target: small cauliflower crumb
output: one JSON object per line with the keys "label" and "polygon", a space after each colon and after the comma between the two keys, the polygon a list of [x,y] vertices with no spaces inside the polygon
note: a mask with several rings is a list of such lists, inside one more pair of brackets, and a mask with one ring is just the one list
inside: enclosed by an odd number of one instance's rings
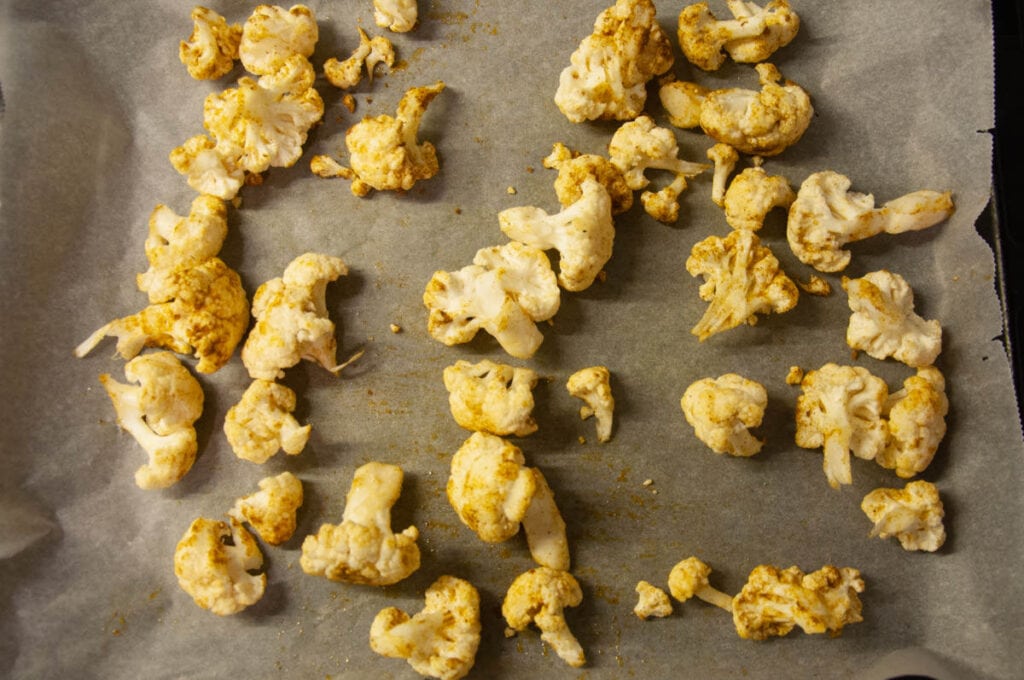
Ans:
{"label": "small cauliflower crumb", "polygon": [[633,610],[636,616],[643,620],[653,617],[657,618],[666,617],[672,614],[673,608],[668,595],[664,590],[641,579],[634,590],[638,595],[638,601]]}
{"label": "small cauliflower crumb", "polygon": [[804,377],[804,370],[799,366],[794,365],[790,367],[785,379],[785,382],[789,385],[793,386],[800,385]]}
{"label": "small cauliflower crumb", "polygon": [[566,385],[569,394],[582,400],[586,403],[580,409],[580,417],[585,420],[593,415],[597,423],[597,437],[600,442],[609,442],[612,436],[615,402],[611,392],[610,381],[610,372],[606,366],[594,366],[579,370],[570,376]]}
{"label": "small cauliflower crumb", "polygon": [[831,295],[832,288],[828,281],[816,275],[811,275],[809,279],[806,283],[797,281],[797,285],[804,291],[812,295],[824,297]]}

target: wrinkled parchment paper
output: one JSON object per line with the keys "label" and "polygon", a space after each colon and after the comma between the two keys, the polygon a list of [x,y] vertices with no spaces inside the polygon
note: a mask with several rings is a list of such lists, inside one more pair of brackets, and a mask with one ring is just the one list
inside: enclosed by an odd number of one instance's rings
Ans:
{"label": "wrinkled parchment paper", "polygon": [[[123,376],[110,339],[81,361],[71,349],[101,324],[144,307],[133,276],[146,268],[143,247],[149,213],[159,202],[185,214],[194,194],[167,162],[168,151],[201,130],[204,96],[232,84],[242,70],[212,84],[190,80],[177,58],[177,44],[192,31],[186,2],[10,1],[2,21],[2,245],[3,485],[0,578],[0,675],[24,678],[415,677],[405,662],[376,656],[366,643],[371,620],[386,605],[418,612],[425,588],[443,573],[470,579],[482,593],[483,639],[472,677],[884,677],[878,664],[897,659],[938,677],[1010,678],[1021,669],[1022,446],[993,280],[993,256],[973,227],[991,195],[992,50],[987,2],[793,2],[804,18],[800,35],[773,61],[812,94],[816,115],[804,139],[765,167],[798,185],[811,171],[837,169],[882,202],[918,188],[952,189],[958,208],[951,220],[926,232],[877,238],[855,246],[849,277],[887,267],[912,283],[921,315],[942,321],[945,346],[938,363],[948,379],[949,432],[925,478],[938,484],[945,502],[949,540],[937,554],[907,554],[895,542],[872,539],[859,499],[878,486],[903,486],[900,479],[870,462],[853,460],[854,484],[837,492],[826,485],[819,453],[794,446],[793,408],[799,390],[783,382],[789,367],[852,362],[844,337],[849,311],[836,275],[830,298],[803,296],[795,310],[699,342],[689,332],[706,307],[683,264],[694,242],[728,229],[710,194],[710,172],[690,182],[677,225],[658,224],[636,208],[621,217],[606,281],[580,294],[566,294],[538,354],[529,362],[512,361],[484,334],[471,344],[448,348],[429,338],[420,294],[434,270],[462,268],[479,248],[505,243],[496,213],[519,204],[555,210],[554,173],[540,165],[555,141],[585,152],[604,152],[614,124],[569,124],[552,103],[559,73],[605,3],[421,1],[421,24],[412,34],[392,35],[400,60],[393,71],[356,87],[357,112],[343,109],[338,92],[318,81],[328,109],[299,162],[242,191],[222,257],[239,271],[249,293],[308,249],[342,256],[352,272],[327,289],[342,360],[362,348],[364,356],[338,378],[309,363],[290,370],[285,381],[300,394],[297,416],[314,427],[306,451],[259,466],[234,458],[222,433],[223,416],[249,382],[239,359],[201,381],[207,394],[198,461],[182,483],[165,491],[140,491],[132,479],[145,454],[117,425],[97,375]],[[484,358],[533,367],[550,379],[537,388],[539,433],[516,442],[549,479],[565,517],[584,604],[566,614],[588,657],[586,670],[572,671],[530,631],[506,639],[499,604],[513,578],[533,565],[521,536],[499,545],[484,544],[460,523],[444,497],[449,457],[468,436],[449,416],[440,371],[455,360]],[[699,602],[688,603],[667,619],[642,622],[632,614],[637,580],[664,585],[672,565],[694,553],[713,566],[715,586],[736,593],[756,564],[856,566],[865,577],[864,619],[836,639],[799,633],[759,644],[737,638],[729,615]],[[171,568],[174,546],[195,516],[220,517],[261,478],[285,470],[295,472],[307,487],[296,536],[280,548],[264,547],[269,589],[257,606],[223,620],[197,607],[177,585]],[[340,517],[353,470],[370,459],[400,464],[407,475],[392,525],[419,527],[424,565],[412,577],[388,589],[345,585],[305,575],[298,566],[302,538]],[[314,152],[344,156],[343,131],[362,116],[392,113],[403,90],[440,79],[449,85],[426,114],[421,134],[439,148],[442,173],[404,195],[351,196],[347,181],[313,178],[307,165]],[[696,440],[678,405],[687,384],[735,371],[765,384],[769,394],[764,451],[750,460],[717,456]],[[563,387],[569,373],[595,363],[610,367],[617,404],[615,438],[602,446]],[[376,35],[370,2],[314,2],[321,36],[313,62],[351,53],[360,25]],[[730,64],[714,74],[699,73],[678,58],[674,74],[712,87],[757,85],[752,69]],[[791,276],[804,281],[813,273],[788,252],[781,212],[761,232]],[[910,368],[861,356],[855,360],[898,389]],[[677,131],[683,158],[701,161],[711,142],[697,132]],[[244,22],[255,3],[223,1],[210,5],[233,21]],[[659,2],[659,19],[673,37],[680,3]],[[668,124],[655,99],[647,110]]]}

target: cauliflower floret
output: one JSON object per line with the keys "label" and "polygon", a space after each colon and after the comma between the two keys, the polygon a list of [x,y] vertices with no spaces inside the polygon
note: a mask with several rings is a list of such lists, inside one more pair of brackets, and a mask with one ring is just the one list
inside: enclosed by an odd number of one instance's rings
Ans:
{"label": "cauliflower floret", "polygon": [[678,21],[678,37],[682,50],[689,62],[704,70],[710,71],[718,69],[725,59],[725,51],[738,63],[754,63],[765,60],[778,49],[789,43],[797,34],[800,22],[797,14],[791,10],[787,0],[771,0],[762,8],[755,3],[743,0],[727,0],[727,5],[735,19],[718,21],[705,1],[687,6],[681,11]]}
{"label": "cauliflower floret", "polygon": [[867,494],[862,500],[861,509],[874,524],[870,536],[884,539],[895,536],[905,550],[912,551],[917,550],[935,552],[945,543],[946,535],[943,523],[944,509],[939,493],[934,484],[924,481],[914,481],[907,484],[903,489],[879,488]]}
{"label": "cauliflower floret", "polygon": [[564,617],[564,608],[578,606],[582,601],[582,591],[576,579],[569,572],[539,566],[524,573],[514,580],[507,592],[502,605],[502,613],[509,626],[516,631],[523,631],[533,622],[541,631],[541,639],[553,648],[557,655],[572,667],[582,667],[585,663],[585,654],[578,641],[572,633]]}
{"label": "cauliflower floret", "polygon": [[223,145],[219,148],[215,141],[205,134],[191,137],[183,145],[172,150],[169,156],[170,161],[177,172],[185,177],[189,186],[201,194],[214,196],[226,200],[234,198],[245,182],[246,172],[238,163],[239,158]]}
{"label": "cauliflower floret", "polygon": [[698,558],[691,556],[677,563],[670,572],[668,583],[672,596],[682,603],[695,596],[699,599],[723,609],[731,612],[733,597],[712,587],[709,582],[709,577],[712,570],[709,566]]}
{"label": "cauliflower floret", "polygon": [[377,653],[387,657],[407,659],[414,670],[422,675],[443,680],[457,680],[465,676],[473,667],[481,633],[479,593],[469,581],[445,575],[437,579],[426,591],[424,609],[412,616],[394,607],[388,607],[377,614],[372,624],[370,634],[370,646]]}
{"label": "cauliflower floret", "polygon": [[526,359],[531,358],[544,340],[535,323],[553,318],[560,305],[560,294],[556,276],[544,251],[514,241],[504,245],[478,250],[472,264],[454,272],[436,271],[424,290],[423,301],[429,311],[428,330],[431,336],[449,346],[471,341],[480,329],[484,329],[495,338],[506,352],[515,358]]}
{"label": "cauliflower floret", "polygon": [[151,304],[136,314],[115,320],[101,327],[75,349],[76,356],[83,357],[109,335],[117,336],[117,351],[125,359],[132,359],[146,346],[162,347],[181,354],[193,352],[198,361],[196,369],[203,373],[213,373],[226,363],[244,334],[248,322],[249,304],[239,276],[218,258],[213,257],[194,267],[177,269],[163,279],[164,285],[160,291],[149,289]]}
{"label": "cauliflower floret", "polygon": [[296,404],[296,393],[288,387],[268,380],[257,379],[253,381],[243,394],[241,400],[227,411],[224,423],[224,432],[232,449],[238,458],[260,464],[264,463],[281,449],[288,455],[298,455],[306,445],[311,429],[310,425],[301,426],[292,414]]}
{"label": "cauliflower floret", "polygon": [[570,58],[571,64],[561,72],[554,100],[560,111],[573,123],[602,119],[631,120],[642,112],[646,99],[646,84],[652,77],[665,73],[673,64],[674,58],[670,41],[657,22],[655,5],[649,0],[618,0],[615,4],[601,12],[595,21],[593,33],[583,40]]}
{"label": "cauliflower floret", "polygon": [[558,283],[567,290],[577,292],[588,289],[612,254],[615,231],[612,215],[612,201],[603,185],[594,179],[585,179],[580,187],[581,195],[578,200],[558,213],[550,215],[541,208],[527,206],[511,208],[501,211],[498,216],[501,230],[511,239],[544,250],[553,248],[559,251],[559,266]]}
{"label": "cauliflower floret", "polygon": [[659,98],[672,126],[684,129],[690,129],[700,126],[701,107],[711,90],[692,82],[670,80],[662,84],[659,89]]}
{"label": "cauliflower floret", "polygon": [[594,366],[579,370],[570,376],[567,382],[566,387],[570,395],[583,400],[585,404],[580,409],[580,417],[584,420],[594,415],[597,425],[597,437],[600,442],[610,441],[613,427],[614,399],[611,392],[610,381],[610,372],[606,366]]}
{"label": "cauliflower floret", "polygon": [[328,316],[325,299],[326,285],[349,272],[341,258],[310,252],[296,257],[286,268],[282,277],[271,279],[258,288],[253,299],[252,314],[256,321],[243,347],[241,354],[243,363],[253,379],[273,380],[284,377],[284,370],[304,359],[315,362],[335,374],[342,368],[336,361],[335,325]]}
{"label": "cauliflower floret", "polygon": [[179,481],[193,465],[198,448],[194,423],[202,413],[204,397],[201,385],[171,352],[157,352],[136,357],[127,363],[124,370],[127,380],[138,385],[120,383],[107,374],[100,375],[100,381],[113,403],[119,426],[131,434],[149,456],[149,461],[135,472],[135,482],[142,489],[165,488]]}
{"label": "cauliflower floret", "polygon": [[351,190],[354,195],[363,197],[373,190],[408,191],[418,181],[432,178],[440,171],[435,146],[427,140],[421,143],[417,138],[422,117],[431,101],[444,90],[445,84],[439,81],[432,85],[413,88],[407,91],[399,102],[395,118],[385,115],[367,117],[347,130],[345,139],[349,154],[350,169],[317,155],[311,164],[312,171],[322,177],[340,177],[351,180]]}
{"label": "cauliflower floret", "polygon": [[873,460],[886,449],[888,434],[883,412],[888,395],[886,383],[862,367],[841,366],[831,363],[805,375],[801,383],[802,394],[797,398],[795,442],[798,446],[811,449],[824,448],[823,468],[830,485],[834,488],[851,483],[850,452],[862,459]]}
{"label": "cauliflower floret", "polygon": [[376,25],[400,33],[409,32],[416,26],[418,18],[418,9],[417,0],[374,0],[374,17]]}
{"label": "cauliflower floret", "polygon": [[533,389],[540,377],[531,369],[514,367],[485,360],[475,364],[460,360],[443,370],[444,384],[449,393],[449,404],[453,417],[460,426],[469,430],[486,432],[500,436],[511,435],[522,437],[537,431],[537,424],[532,415],[534,404]]}
{"label": "cauliflower floret", "polygon": [[419,535],[416,526],[410,526],[398,535],[391,530],[391,508],[400,496],[403,474],[400,467],[371,461],[357,469],[347,497],[341,525],[323,524],[316,535],[308,535],[303,542],[300,563],[303,571],[311,575],[322,575],[331,580],[370,585],[389,585],[399,582],[417,570],[420,565],[420,552],[416,542]]}
{"label": "cauliflower floret", "polygon": [[324,62],[324,75],[332,85],[341,89],[348,89],[354,87],[361,81],[364,64],[369,79],[372,83],[375,68],[377,64],[382,63],[389,67],[393,66],[395,55],[393,45],[386,37],[378,36],[371,39],[362,28],[359,28],[360,44],[348,59],[342,61],[332,57]]}
{"label": "cauliflower floret", "polygon": [[767,392],[761,384],[730,372],[715,379],[707,378],[696,381],[687,388],[681,400],[681,407],[688,423],[694,428],[696,436],[716,453],[728,453],[733,456],[747,457],[757,454],[764,444],[747,430],[761,424],[767,404]]}
{"label": "cauliflower floret", "polygon": [[780,270],[778,261],[768,248],[761,245],[756,233],[746,230],[735,230],[724,238],[711,236],[696,244],[686,262],[686,269],[693,276],[703,275],[705,279],[699,290],[700,298],[711,303],[702,318],[691,331],[702,341],[715,334],[735,327],[743,323],[754,325],[757,321],[757,314],[784,313],[796,305],[799,295],[797,285]]}
{"label": "cauliflower floret", "polygon": [[884,468],[893,469],[900,478],[909,478],[925,470],[931,462],[946,432],[945,416],[948,412],[949,404],[945,391],[945,381],[941,372],[933,367],[922,367],[917,369],[917,374],[904,380],[903,389],[889,395],[883,414],[887,417],[888,443],[883,451],[879,451],[875,461]]}
{"label": "cauliflower floret", "polygon": [[567,207],[577,202],[583,194],[582,186],[587,179],[595,180],[603,186],[611,198],[612,214],[617,215],[627,211],[633,206],[633,191],[627,184],[621,170],[604,157],[596,154],[580,154],[571,150],[561,143],[555,143],[551,153],[543,159],[543,167],[558,170],[558,176],[553,184],[561,206]]}
{"label": "cauliflower floret", "polygon": [[941,351],[942,341],[942,330],[938,320],[925,320],[914,312],[914,297],[912,289],[902,276],[884,270],[869,273],[858,279],[842,278],[842,287],[848,294],[848,303],[852,312],[846,334],[847,343],[852,349],[865,351],[869,355],[880,360],[890,356],[914,368],[932,365]]}
{"label": "cauliflower floret", "polygon": [[851,179],[835,171],[823,171],[812,174],[803,182],[789,211],[787,226],[787,238],[792,251],[801,261],[823,272],[836,272],[845,269],[851,258],[851,252],[841,249],[844,245],[882,233],[895,234],[928,228],[943,221],[953,213],[954,207],[950,192],[941,193],[929,190],[916,191],[892,200],[876,209],[873,196],[850,191]]}
{"label": "cauliflower floret", "polygon": [[318,38],[318,27],[314,13],[307,6],[295,5],[286,11],[283,7],[268,5],[258,5],[245,23],[239,47],[239,56],[244,67],[252,74],[265,75],[275,72],[284,60],[296,55],[307,59],[313,54]]}
{"label": "cauliflower floret", "polygon": [[187,41],[181,41],[179,48],[179,59],[186,67],[191,77],[201,80],[217,79],[231,71],[238,56],[239,44],[242,34],[242,27],[237,24],[229,25],[224,17],[214,11],[197,5],[190,14],[194,25],[192,33]]}
{"label": "cauliflower floret", "polygon": [[202,195],[193,200],[188,217],[181,217],[165,205],[158,205],[151,214],[149,221],[149,233],[145,245],[145,252],[150,265],[146,273],[137,275],[137,287],[144,292],[152,291],[159,298],[168,287],[168,281],[176,270],[196,266],[218,254],[227,234],[226,208],[224,202],[214,196]]}
{"label": "cauliflower floret", "polygon": [[717,143],[707,150],[707,156],[714,164],[714,173],[712,187],[712,199],[718,206],[724,206],[724,199],[729,176],[732,174],[739,159],[738,153],[728,144]]}
{"label": "cauliflower floret", "polygon": [[638,600],[633,611],[640,619],[645,620],[652,617],[666,617],[672,614],[673,608],[668,595],[665,591],[641,579],[634,590],[638,595]]}
{"label": "cauliflower floret", "polygon": [[232,519],[229,524],[222,521],[200,517],[194,520],[177,545],[174,556],[174,570],[180,586],[201,607],[221,616],[234,614],[261,600],[266,586],[266,573],[255,575],[249,573],[262,567],[263,557],[253,536],[236,520]]}
{"label": "cauliflower floret", "polygon": [[228,515],[240,522],[247,522],[268,544],[279,545],[289,540],[296,530],[297,510],[303,504],[303,487],[301,481],[289,471],[276,476],[264,478],[257,483],[260,490],[238,499]]}
{"label": "cauliflower floret", "polygon": [[857,569],[827,565],[816,571],[805,575],[796,565],[782,571],[771,565],[758,565],[750,574],[747,582],[732,603],[734,623],[740,638],[762,640],[770,636],[785,636],[797,625],[806,633],[828,633],[833,637],[838,636],[846,624],[860,622],[862,605],[858,596],[864,589],[864,583]]}
{"label": "cauliflower floret", "polygon": [[796,197],[786,178],[780,175],[769,175],[759,165],[744,170],[733,179],[724,195],[723,206],[727,223],[734,229],[760,230],[763,226],[766,216],[772,209],[779,208],[788,209]]}
{"label": "cauliflower floret", "polygon": [[634,190],[645,189],[651,181],[644,175],[647,169],[664,170],[676,175],[672,182],[657,192],[645,191],[641,194],[641,201],[647,213],[661,222],[669,223],[677,221],[679,208],[678,197],[687,187],[687,178],[695,176],[708,169],[710,165],[685,161],[678,158],[679,150],[676,138],[671,130],[656,126],[652,118],[642,114],[634,120],[623,124],[614,134],[609,144],[609,155],[611,162],[623,172],[628,186]]}

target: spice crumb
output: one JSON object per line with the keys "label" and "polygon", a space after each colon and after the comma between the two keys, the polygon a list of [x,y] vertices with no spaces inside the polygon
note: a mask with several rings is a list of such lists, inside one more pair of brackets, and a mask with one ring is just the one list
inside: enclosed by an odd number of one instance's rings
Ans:
{"label": "spice crumb", "polygon": [[506,191],[510,195],[514,195],[518,192],[517,191],[514,186],[509,186]]}
{"label": "spice crumb", "polygon": [[391,323],[389,326],[390,330],[393,334],[397,334],[401,332],[403,328],[399,325],[395,323]]}

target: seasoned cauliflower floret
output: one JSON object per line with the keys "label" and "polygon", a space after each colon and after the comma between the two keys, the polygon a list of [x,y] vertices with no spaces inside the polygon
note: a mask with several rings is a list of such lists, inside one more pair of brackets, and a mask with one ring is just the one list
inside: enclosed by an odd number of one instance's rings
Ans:
{"label": "seasoned cauliflower floret", "polygon": [[862,500],[861,508],[874,525],[870,536],[883,538],[896,537],[904,549],[910,551],[916,550],[934,552],[944,544],[947,535],[943,524],[944,510],[937,488],[931,483],[924,481],[914,481],[907,484],[903,489],[879,488],[867,494]]}
{"label": "seasoned cauliflower floret", "polygon": [[795,566],[782,570],[770,565],[758,565],[750,574],[747,582],[732,602],[733,618],[738,634],[745,639],[763,640],[770,636],[785,636],[797,625],[806,633],[828,633],[833,637],[840,635],[844,625],[862,621],[862,605],[858,596],[865,588],[859,570],[828,565],[807,575]]}
{"label": "seasoned cauliflower floret", "polygon": [[482,249],[477,252],[472,264],[454,272],[436,271],[424,290],[423,301],[429,311],[428,330],[431,336],[449,346],[471,341],[481,328],[492,335],[507,353],[516,358],[525,359],[531,358],[544,340],[535,323],[553,318],[560,305],[560,294],[556,276],[544,251],[514,241],[504,245]]}
{"label": "seasoned cauliflower floret", "polygon": [[318,39],[318,26],[313,11],[303,5],[295,5],[287,10],[280,6],[258,5],[245,23],[239,47],[239,56],[245,69],[256,75],[265,75],[275,72],[284,60],[296,55],[305,58],[312,56]]}
{"label": "seasoned cauliflower floret", "polygon": [[710,303],[703,317],[691,331],[702,341],[715,334],[746,323],[752,325],[757,324],[757,314],[784,313],[796,305],[799,294],[797,286],[779,267],[778,261],[768,248],[761,245],[756,233],[746,230],[735,230],[724,238],[711,236],[696,244],[686,262],[686,269],[693,276],[703,275],[705,281],[699,288],[700,298]]}
{"label": "seasoned cauliflower floret", "polygon": [[149,232],[145,244],[145,252],[150,265],[147,272],[137,275],[137,287],[144,292],[152,292],[151,302],[159,301],[169,286],[168,281],[176,270],[192,267],[202,263],[218,254],[227,235],[226,207],[223,201],[213,196],[202,195],[193,199],[188,217],[179,216],[167,206],[160,204],[152,212],[149,221]]}
{"label": "seasoned cauliflower floret", "polygon": [[273,380],[284,377],[284,370],[304,359],[315,362],[335,374],[343,367],[336,363],[337,342],[335,336],[335,324],[328,316],[325,298],[327,284],[348,273],[347,267],[340,258],[317,253],[306,253],[294,259],[286,268],[282,276],[267,281],[258,288],[253,299],[252,314],[256,321],[241,351],[242,361],[253,379]]}
{"label": "seasoned cauliflower floret", "polygon": [[888,395],[886,383],[862,367],[842,366],[830,363],[814,371],[808,371],[801,383],[802,393],[796,402],[796,428],[795,441],[798,446],[811,449],[822,447],[824,451],[823,467],[829,483],[833,488],[852,483],[850,453],[865,460],[873,460],[886,449],[888,434],[883,412]]}
{"label": "seasoned cauliflower floret", "polygon": [[369,81],[372,81],[376,64],[383,63],[389,67],[393,66],[395,55],[393,45],[386,37],[378,36],[371,39],[362,28],[359,28],[360,44],[348,59],[342,60],[332,57],[324,62],[324,75],[332,85],[341,89],[348,89],[354,87],[361,81],[364,64]]}
{"label": "seasoned cauliflower floret", "polygon": [[604,366],[594,366],[582,369],[571,375],[567,381],[566,388],[571,396],[581,399],[586,403],[580,408],[580,417],[584,420],[594,415],[597,425],[597,437],[600,442],[610,441],[613,427],[614,408],[615,404],[610,385],[610,370]]}
{"label": "seasoned cauliflower floret", "polygon": [[650,182],[644,172],[649,169],[667,171],[675,175],[673,181],[657,192],[645,191],[641,194],[641,202],[649,215],[662,222],[671,223],[677,221],[679,209],[678,197],[687,187],[687,178],[695,176],[708,169],[710,165],[685,161],[678,158],[679,150],[675,135],[671,130],[656,126],[653,119],[645,114],[620,126],[611,139],[608,150],[611,162],[623,172],[627,185],[634,190],[646,189]]}
{"label": "seasoned cauliflower floret", "polygon": [[243,28],[237,24],[229,25],[224,17],[214,11],[197,5],[190,14],[194,25],[192,33],[187,41],[181,41],[179,48],[179,58],[186,67],[191,77],[201,80],[217,79],[231,71],[238,56],[239,45]]}
{"label": "seasoned cauliflower floret", "polygon": [[214,196],[226,200],[234,198],[245,182],[246,172],[239,163],[239,157],[226,145],[218,145],[216,141],[203,133],[192,137],[170,152],[169,159],[174,168],[185,177],[188,185],[201,194]]}
{"label": "seasoned cauliflower floret", "polygon": [[694,597],[728,611],[732,611],[732,596],[716,589],[710,585],[709,580],[712,568],[698,558],[691,556],[677,563],[670,572],[668,583],[672,596],[680,602],[684,602]]}
{"label": "seasoned cauliflower floret", "polygon": [[260,490],[238,499],[228,515],[240,522],[247,522],[268,544],[279,545],[289,540],[295,532],[297,520],[297,509],[303,504],[303,487],[301,481],[289,471],[279,475],[262,479],[258,484]]}
{"label": "seasoned cauliflower floret", "polygon": [[728,183],[728,179],[734,170],[739,158],[739,154],[729,144],[717,143],[707,150],[707,156],[714,164],[714,171],[711,196],[714,203],[720,206],[724,206],[724,199]]}
{"label": "seasoned cauliflower floret", "polygon": [[281,449],[288,455],[298,455],[306,445],[311,429],[310,425],[301,426],[292,414],[296,406],[296,393],[288,387],[268,380],[257,379],[253,381],[243,394],[241,400],[227,411],[224,424],[224,432],[233,451],[239,458],[260,464],[264,463]]}
{"label": "seasoned cauliflower floret", "polygon": [[417,0],[373,0],[375,25],[400,33],[409,32],[416,26],[418,18],[418,9]]}
{"label": "seasoned cauliflower floret", "polygon": [[725,51],[738,63],[755,63],[767,59],[778,49],[792,41],[798,31],[800,22],[797,14],[791,10],[787,0],[770,0],[762,7],[747,0],[727,0],[727,5],[734,18],[730,20],[717,20],[706,2],[699,2],[685,7],[678,17],[678,37],[681,49],[689,62],[706,71],[717,70],[725,60]]}
{"label": "seasoned cauliflower floret", "polygon": [[532,415],[534,404],[533,389],[540,377],[531,369],[514,367],[485,360],[475,364],[461,360],[443,370],[444,384],[449,393],[449,404],[453,417],[460,426],[469,430],[486,432],[500,436],[511,435],[522,437],[537,431],[537,424]]}
{"label": "seasoned cauliflower floret", "polygon": [[878,270],[857,279],[842,278],[842,285],[848,296],[848,303],[852,312],[846,334],[847,343],[852,349],[864,351],[874,358],[882,360],[890,356],[912,367],[931,366],[941,351],[942,341],[942,329],[938,321],[924,319],[915,313],[913,291],[902,276],[885,270]]}
{"label": "seasoned cauliflower floret", "polygon": [[668,595],[664,590],[646,581],[642,580],[637,583],[635,591],[639,597],[633,611],[640,619],[645,620],[653,617],[658,618],[670,616],[674,610]]}
{"label": "seasoned cauliflower floret", "polygon": [[502,613],[508,624],[515,631],[523,631],[533,622],[541,631],[541,640],[547,643],[569,666],[578,667],[585,665],[585,655],[581,646],[569,628],[564,616],[564,608],[578,606],[582,601],[582,591],[576,579],[569,572],[539,566],[524,573],[514,580],[507,592],[502,605]]}
{"label": "seasoned cauliflower floret", "polygon": [[681,407],[688,423],[693,426],[697,437],[717,453],[728,453],[734,456],[746,457],[754,455],[761,450],[764,443],[749,432],[749,428],[760,426],[767,404],[767,392],[761,384],[730,372],[715,379],[707,378],[696,381],[687,388],[681,400]]}
{"label": "seasoned cauliflower floret", "polygon": [[113,403],[119,426],[131,434],[149,456],[149,461],[135,472],[135,483],[142,489],[165,488],[179,481],[193,465],[198,448],[194,423],[202,414],[204,396],[201,385],[171,352],[157,352],[136,357],[126,364],[124,371],[129,384],[122,384],[104,373],[99,380]]}
{"label": "seasoned cauliflower floret", "polygon": [[612,202],[607,190],[596,179],[586,179],[581,186],[581,195],[578,200],[558,213],[550,215],[541,208],[528,206],[505,209],[498,214],[501,231],[511,239],[542,250],[557,249],[559,253],[559,266],[558,283],[567,290],[577,292],[588,289],[611,256],[615,232],[612,216]]}
{"label": "seasoned cauliflower floret", "polygon": [[596,154],[580,154],[571,150],[563,144],[555,142],[551,153],[543,159],[543,167],[559,171],[554,186],[559,202],[565,208],[577,202],[582,197],[584,184],[589,178],[598,182],[605,188],[611,199],[612,215],[618,215],[631,209],[634,200],[633,191],[626,182],[623,172],[608,159]]}
{"label": "seasoned cauliflower floret", "polygon": [[410,526],[399,534],[392,533],[391,525],[391,508],[400,496],[403,474],[400,467],[372,461],[358,468],[347,496],[342,523],[338,525],[323,524],[316,535],[308,535],[302,544],[301,567],[307,574],[324,576],[330,580],[371,585],[389,585],[399,582],[417,570],[420,565],[420,552],[416,542],[419,535],[416,526]]}
{"label": "seasoned cauliflower floret", "polygon": [[885,449],[879,452],[875,459],[876,463],[887,469],[893,469],[900,478],[909,478],[925,470],[931,462],[946,432],[945,417],[948,413],[949,403],[945,391],[945,380],[941,372],[933,367],[917,368],[917,373],[904,381],[902,389],[889,395],[885,407],[889,437]]}
{"label": "seasoned cauliflower floret", "polygon": [[768,213],[775,208],[789,208],[796,196],[785,177],[778,175],[769,175],[759,165],[744,170],[731,181],[723,197],[723,206],[727,223],[734,229],[761,230]]}
{"label": "seasoned cauliflower floret", "polygon": [[787,238],[792,251],[801,261],[823,272],[836,272],[845,269],[851,258],[850,251],[842,249],[844,245],[882,233],[895,234],[924,229],[940,223],[953,213],[954,207],[950,192],[941,193],[929,190],[916,191],[892,200],[875,209],[874,196],[850,191],[851,179],[835,171],[823,171],[812,174],[802,183],[790,208],[787,225]]}
{"label": "seasoned cauliflower floret", "polygon": [[571,64],[561,72],[554,100],[560,111],[572,122],[603,119],[630,120],[642,113],[646,99],[646,84],[652,77],[665,73],[672,65],[674,58],[670,41],[656,20],[656,8],[651,0],[618,0],[615,4],[601,12],[595,21],[593,33],[583,40],[570,58]]}
{"label": "seasoned cauliflower floret", "polygon": [[412,617],[395,607],[388,607],[377,614],[371,626],[370,645],[375,652],[386,657],[407,659],[414,670],[422,675],[443,680],[457,680],[465,676],[473,667],[481,633],[479,593],[469,581],[446,575],[438,578],[425,592],[425,607]]}
{"label": "seasoned cauliflower floret", "polygon": [[263,596],[266,585],[266,573],[255,575],[249,573],[263,566],[263,557],[253,536],[235,519],[230,523],[201,517],[194,520],[177,545],[174,556],[174,570],[180,586],[201,607],[221,616],[234,614],[259,601]]}

